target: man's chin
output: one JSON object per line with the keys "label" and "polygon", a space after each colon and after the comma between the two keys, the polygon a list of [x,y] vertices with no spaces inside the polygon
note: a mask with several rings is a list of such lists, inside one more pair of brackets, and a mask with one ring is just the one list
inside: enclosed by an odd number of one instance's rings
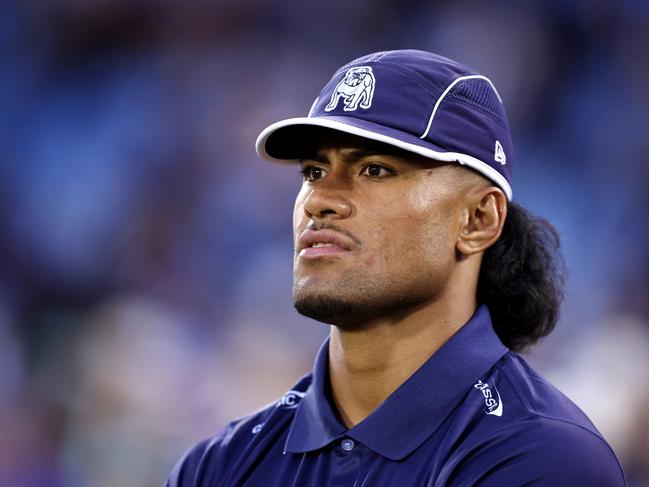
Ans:
{"label": "man's chin", "polygon": [[294,287],[293,292],[294,306],[298,313],[309,318],[344,329],[357,330],[371,325],[377,318],[393,316],[408,312],[429,300],[430,296],[425,294],[411,293],[396,293],[392,296],[387,296],[371,289],[365,289],[365,292],[343,297],[334,295],[336,290],[328,289],[317,292],[313,289],[307,290],[303,287]]}
{"label": "man's chin", "polygon": [[360,313],[359,305],[353,301],[327,296],[316,296],[318,295],[302,296],[296,295],[294,298],[294,305],[296,310],[302,315],[324,323],[340,326],[354,321],[354,317],[358,317]]}

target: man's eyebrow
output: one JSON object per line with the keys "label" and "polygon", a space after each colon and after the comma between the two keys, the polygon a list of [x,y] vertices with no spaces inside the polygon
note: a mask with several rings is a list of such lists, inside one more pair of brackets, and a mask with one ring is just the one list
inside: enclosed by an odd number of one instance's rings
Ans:
{"label": "man's eyebrow", "polygon": [[390,155],[389,151],[385,150],[360,149],[355,149],[344,155],[344,158],[350,161],[354,161],[370,157],[381,156],[386,156]]}
{"label": "man's eyebrow", "polygon": [[[351,163],[370,157],[381,156],[388,156],[392,155],[389,150],[383,150],[361,149],[359,148],[346,151],[341,154],[343,161]],[[330,160],[324,152],[319,151],[314,154],[310,154],[309,156],[301,158],[300,161],[311,160],[325,164],[330,164]]]}
{"label": "man's eyebrow", "polygon": [[301,163],[308,160],[318,162],[324,164],[330,164],[330,162],[328,158],[325,154],[319,152],[314,154],[313,153],[306,156],[300,158],[299,161]]}

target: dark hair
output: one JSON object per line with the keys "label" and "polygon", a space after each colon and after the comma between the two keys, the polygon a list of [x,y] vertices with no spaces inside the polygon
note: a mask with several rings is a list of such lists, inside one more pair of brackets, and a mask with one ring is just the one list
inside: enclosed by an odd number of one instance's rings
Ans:
{"label": "dark hair", "polygon": [[495,331],[506,346],[515,351],[525,351],[539,339],[547,335],[553,330],[558,318],[560,306],[563,299],[564,261],[559,251],[560,239],[557,230],[544,219],[536,217],[515,203],[509,202],[507,215],[501,236],[494,245],[485,251],[478,281],[478,301],[487,304],[491,314]]}

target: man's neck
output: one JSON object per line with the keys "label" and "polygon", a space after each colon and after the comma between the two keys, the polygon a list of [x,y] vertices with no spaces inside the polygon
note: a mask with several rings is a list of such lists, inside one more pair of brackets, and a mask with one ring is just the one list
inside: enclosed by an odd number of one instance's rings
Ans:
{"label": "man's neck", "polygon": [[333,398],[341,419],[347,427],[351,427],[363,420],[418,369],[428,359],[460,328],[471,318],[477,306],[475,300],[465,300],[461,304],[445,301],[422,304],[405,316],[383,318],[354,330],[344,329],[332,326],[329,347],[329,373]]}

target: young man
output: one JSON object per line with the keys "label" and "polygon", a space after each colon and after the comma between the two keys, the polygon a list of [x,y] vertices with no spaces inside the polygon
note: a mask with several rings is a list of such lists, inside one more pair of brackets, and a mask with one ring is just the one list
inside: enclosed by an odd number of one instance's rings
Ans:
{"label": "young man", "polygon": [[304,178],[294,208],[294,303],[300,313],[333,326],[319,353],[313,370],[273,405],[231,423],[218,435],[197,445],[178,463],[168,482],[168,487],[211,486],[519,486],[624,485],[624,475],[613,452],[585,414],[534,371],[516,353],[552,331],[563,292],[557,233],[544,221],[535,219],[511,201],[512,144],[506,115],[499,95],[490,80],[447,58],[420,51],[388,51],[361,57],[338,70],[314,102],[308,117],[285,120],[267,127],[257,139],[258,154],[270,160],[299,160]]}

